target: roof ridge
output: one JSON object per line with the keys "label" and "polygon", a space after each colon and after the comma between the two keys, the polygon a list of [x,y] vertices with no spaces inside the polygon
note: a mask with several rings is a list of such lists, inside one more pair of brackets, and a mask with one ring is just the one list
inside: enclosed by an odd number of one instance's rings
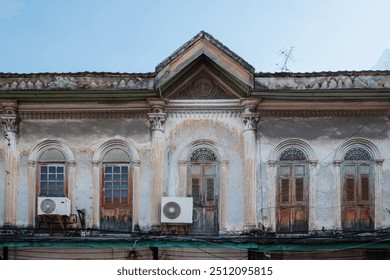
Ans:
{"label": "roof ridge", "polygon": [[221,42],[215,38],[207,32],[202,30],[188,41],[181,46],[177,49],[169,56],[156,66],[155,71],[158,72],[162,70],[166,66],[182,54],[197,42],[203,39],[207,40],[209,42],[227,55],[252,73],[255,73],[255,68],[234,52],[227,47]]}

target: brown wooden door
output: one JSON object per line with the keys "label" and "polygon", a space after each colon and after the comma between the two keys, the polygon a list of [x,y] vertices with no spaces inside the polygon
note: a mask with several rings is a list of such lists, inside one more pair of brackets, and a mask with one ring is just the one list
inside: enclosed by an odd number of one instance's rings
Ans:
{"label": "brown wooden door", "polygon": [[130,170],[130,166],[127,164],[106,164],[103,166],[102,179],[101,197],[100,220],[100,229],[107,230],[132,231],[132,183]]}
{"label": "brown wooden door", "polygon": [[369,231],[374,229],[374,218],[373,187],[372,183],[373,183],[370,164],[365,162],[359,163],[348,162],[344,166],[343,194],[342,215],[342,222],[343,230],[362,231]]}
{"label": "brown wooden door", "polygon": [[280,164],[278,170],[278,177],[276,197],[276,228],[277,232],[284,232],[288,233],[299,232],[308,232],[308,190],[306,174],[306,164],[299,164],[289,163],[287,164]]}
{"label": "brown wooden door", "polygon": [[194,216],[193,226],[191,232],[195,234],[218,234],[218,205],[217,192],[218,188],[217,179],[217,165],[214,163],[209,163],[205,162],[203,163],[192,163],[190,166],[190,174],[189,178],[190,186],[190,194],[193,198]]}

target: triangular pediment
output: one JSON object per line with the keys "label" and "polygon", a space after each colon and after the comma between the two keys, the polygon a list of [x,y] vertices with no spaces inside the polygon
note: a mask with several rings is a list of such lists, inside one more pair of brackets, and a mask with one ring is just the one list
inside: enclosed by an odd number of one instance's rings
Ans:
{"label": "triangular pediment", "polygon": [[162,97],[172,99],[221,99],[240,98],[247,97],[253,86],[253,78],[254,68],[237,55],[231,51],[210,35],[204,32],[200,33],[176,51],[156,67],[156,72],[155,85],[159,90]]}

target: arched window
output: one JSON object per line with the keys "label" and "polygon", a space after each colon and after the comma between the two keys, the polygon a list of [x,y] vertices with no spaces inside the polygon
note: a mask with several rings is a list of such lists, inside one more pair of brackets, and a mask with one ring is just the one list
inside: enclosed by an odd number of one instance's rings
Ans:
{"label": "arched window", "polygon": [[218,211],[219,171],[217,157],[214,151],[207,147],[202,147],[193,151],[190,155],[188,168],[189,180],[189,188],[188,186],[189,194],[193,197],[194,213],[194,223],[192,229],[192,233],[207,234],[218,234]]}
{"label": "arched window", "polygon": [[66,159],[63,153],[56,149],[48,149],[41,154],[38,160],[38,177],[37,188],[37,195],[41,197],[67,197],[68,195],[67,182],[66,177],[67,179]]}
{"label": "arched window", "polygon": [[279,156],[277,176],[276,199],[276,232],[307,232],[308,228],[308,194],[309,187],[308,172],[308,159],[305,153],[301,150],[293,146],[282,151]]}
{"label": "arched window", "polygon": [[122,230],[131,231],[132,227],[132,190],[131,163],[131,159],[127,152],[119,148],[113,148],[105,153],[102,160],[102,170],[100,212],[100,228],[107,230]]}
{"label": "arched window", "polygon": [[374,163],[372,155],[365,149],[361,147],[353,147],[346,152],[343,159],[342,170],[342,181],[343,185],[342,200],[342,224],[343,230],[355,230],[359,231],[366,230],[370,230],[374,229]]}

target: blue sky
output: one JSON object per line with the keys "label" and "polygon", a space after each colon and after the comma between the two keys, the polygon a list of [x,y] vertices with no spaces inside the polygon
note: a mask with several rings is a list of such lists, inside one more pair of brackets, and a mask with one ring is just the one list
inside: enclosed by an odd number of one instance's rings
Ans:
{"label": "blue sky", "polygon": [[293,72],[307,72],[353,70],[369,70],[377,61],[383,50],[390,47],[390,1],[386,0],[319,0],[199,0],[195,1],[173,0],[0,0],[0,72],[23,73],[54,72],[71,72],[92,71],[141,73],[154,72],[156,66],[183,44],[202,30],[209,33],[252,65],[259,72],[278,72],[284,61],[280,51],[294,47],[293,56],[287,67]]}

